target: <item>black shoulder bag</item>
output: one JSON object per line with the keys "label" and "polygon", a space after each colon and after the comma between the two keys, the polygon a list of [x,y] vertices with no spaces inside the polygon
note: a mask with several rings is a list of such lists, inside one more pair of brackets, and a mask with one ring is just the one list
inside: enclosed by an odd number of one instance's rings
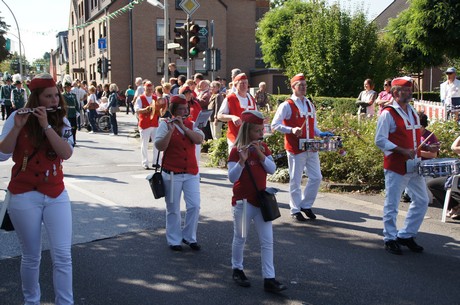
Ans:
{"label": "black shoulder bag", "polygon": [[276,197],[274,192],[270,192],[266,189],[262,190],[258,190],[256,183],[249,166],[246,160],[245,166],[249,174],[255,188],[257,192],[257,199],[260,206],[261,211],[263,218],[265,222],[272,221],[280,217],[281,216],[279,208],[277,202]]}
{"label": "black shoulder bag", "polygon": [[[164,184],[162,176],[162,165],[159,171],[158,172],[158,167],[159,166],[155,167],[155,173],[149,178],[148,178],[151,189],[153,193],[155,199],[157,199],[165,197],[165,191]],[[160,152],[158,152],[158,156],[157,158],[156,165],[159,165],[159,160]]]}

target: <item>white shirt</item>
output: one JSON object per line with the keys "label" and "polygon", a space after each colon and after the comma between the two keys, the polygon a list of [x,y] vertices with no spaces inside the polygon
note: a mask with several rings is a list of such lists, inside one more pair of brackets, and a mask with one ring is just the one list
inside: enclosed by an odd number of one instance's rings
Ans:
{"label": "white shirt", "polygon": [[442,102],[446,105],[451,105],[451,98],[454,97],[460,97],[460,80],[456,79],[451,83],[449,85],[448,81],[443,82],[440,87],[440,97]]}
{"label": "white shirt", "polygon": [[[283,120],[290,120],[292,113],[291,108],[288,102],[285,101],[279,105],[275,114],[272,121],[271,126],[272,130],[276,130],[282,133],[287,134],[293,133],[292,132],[293,127],[290,127],[283,124]],[[300,98],[293,94],[289,99],[292,99],[299,110],[300,113],[305,115],[308,111],[307,103],[312,103],[308,99],[304,97]],[[313,113],[314,121],[314,132],[317,137],[321,132],[317,126],[316,112],[314,107],[311,104],[310,107]]]}

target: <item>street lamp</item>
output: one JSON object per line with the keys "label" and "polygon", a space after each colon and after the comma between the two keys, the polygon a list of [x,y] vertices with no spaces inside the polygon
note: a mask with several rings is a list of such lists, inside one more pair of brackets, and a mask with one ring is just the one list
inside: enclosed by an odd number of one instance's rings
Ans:
{"label": "street lamp", "polygon": [[10,8],[6,3],[4,0],[2,0],[2,1],[11,13],[15,21],[17,29],[18,29],[19,48],[19,53],[20,59],[19,57],[20,73],[21,77],[23,73],[22,64],[22,50],[21,45],[22,43],[20,34],[20,30],[18,24],[18,23],[14,14]]}
{"label": "street lamp", "polygon": [[169,60],[168,51],[169,33],[169,27],[168,4],[168,0],[163,0],[163,4],[162,4],[157,0],[147,0],[148,3],[154,6],[156,6],[164,10],[164,81],[168,83],[168,72]]}

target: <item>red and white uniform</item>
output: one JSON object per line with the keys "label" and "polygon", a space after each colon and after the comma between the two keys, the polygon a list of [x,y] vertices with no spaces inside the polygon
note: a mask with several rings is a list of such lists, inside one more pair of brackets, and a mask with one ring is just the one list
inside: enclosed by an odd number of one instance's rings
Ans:
{"label": "red and white uniform", "polygon": [[[285,134],[285,148],[287,152],[290,180],[290,206],[291,214],[299,213],[301,208],[308,209],[312,207],[318,193],[322,177],[318,152],[314,152],[304,151],[299,149],[299,139],[312,139],[321,133],[317,126],[315,107],[311,101],[305,97],[300,98],[293,94],[289,99],[279,105],[271,124],[272,130],[276,130]],[[302,193],[301,186],[301,181],[305,168],[309,178],[306,186]],[[303,126],[301,138],[296,136],[292,133],[293,128]]]}
{"label": "red and white uniform", "polygon": [[[219,110],[218,114],[226,114],[235,115],[240,117],[242,112],[246,110],[257,110],[256,102],[254,98],[248,93],[244,98],[236,93],[232,93],[225,98]],[[229,121],[228,124],[227,137],[227,141],[229,145],[229,151],[231,150],[238,134],[239,126],[234,125],[233,121]]]}
{"label": "red and white uniform", "polygon": [[[138,113],[139,117],[138,125],[140,134],[141,142],[141,147],[142,165],[145,169],[149,167],[148,149],[149,141],[153,141],[155,137],[156,131],[159,125],[159,118],[157,114],[153,115],[149,112],[150,113]],[[148,96],[142,93],[136,101],[135,110],[143,109],[155,103],[156,99],[156,95]],[[153,150],[152,163],[156,163],[159,152],[154,145]]]}
{"label": "red and white uniform", "polygon": [[[200,180],[198,166],[196,159],[195,148],[195,144],[186,136],[185,132],[176,125],[175,129],[172,134],[168,146],[163,155],[163,170],[162,174],[165,188],[166,214],[166,237],[169,245],[180,245],[183,239],[191,243],[196,242],[196,235],[199,217],[200,203]],[[164,138],[168,132],[167,122],[161,121],[155,138],[155,142]],[[180,209],[181,194],[184,193],[184,200],[186,204],[185,222],[182,229],[182,219]],[[188,120],[184,120],[184,125],[190,129],[201,134],[204,140],[204,135],[202,131],[193,127],[193,122]]]}
{"label": "red and white uniform", "polygon": [[[419,229],[427,209],[429,200],[425,183],[424,177],[418,175],[417,170],[411,173],[407,173],[405,163],[408,158],[398,153],[391,151],[397,147],[397,146],[417,151],[417,155],[421,155],[417,149],[420,144],[420,127],[419,118],[415,110],[408,104],[406,113],[395,100],[392,105],[384,108],[378,120],[375,140],[375,144],[384,152],[384,168],[386,196],[385,198],[383,222],[384,228],[383,233],[385,242],[392,240],[396,240],[397,237],[404,238],[410,238],[415,236]],[[405,187],[412,201],[408,210],[404,226],[398,231],[396,222],[401,194]]]}

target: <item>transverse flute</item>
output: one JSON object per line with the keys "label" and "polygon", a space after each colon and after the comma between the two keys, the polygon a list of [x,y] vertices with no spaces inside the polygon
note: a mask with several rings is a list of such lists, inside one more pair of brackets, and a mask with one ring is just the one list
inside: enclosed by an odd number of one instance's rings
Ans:
{"label": "transverse flute", "polygon": [[[26,114],[35,112],[35,109],[37,108],[21,108],[16,111],[18,115],[19,114]],[[46,111],[49,112],[54,112],[62,108],[60,107],[54,107],[50,108],[46,108]]]}

